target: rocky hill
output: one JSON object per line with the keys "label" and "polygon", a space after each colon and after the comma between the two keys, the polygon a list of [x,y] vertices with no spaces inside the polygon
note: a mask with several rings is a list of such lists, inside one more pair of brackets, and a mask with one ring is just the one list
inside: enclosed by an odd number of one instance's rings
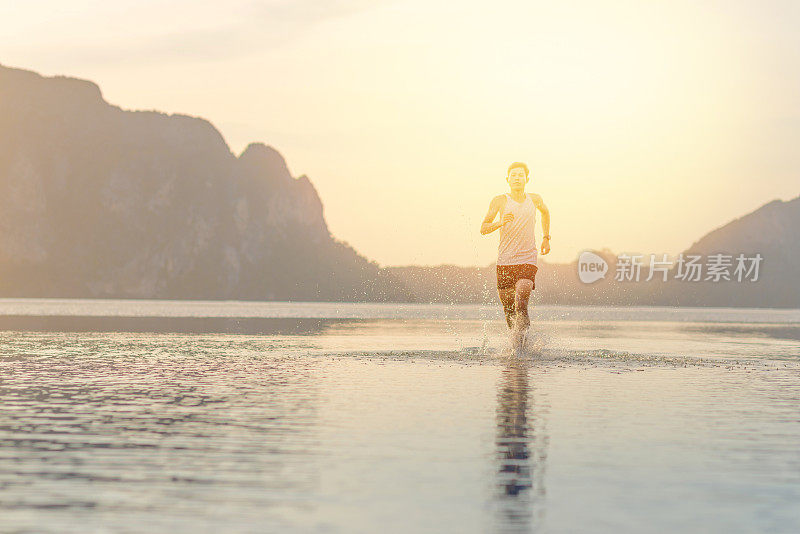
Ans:
{"label": "rocky hill", "polygon": [[[763,258],[759,265],[758,279],[754,282],[740,282],[735,280],[714,282],[710,281],[697,284],[689,291],[673,290],[684,305],[725,306],[782,307],[800,308],[800,282],[797,277],[800,270],[800,241],[797,234],[800,229],[800,196],[789,201],[775,200],[710,232],[693,244],[685,251],[685,255],[700,255],[705,258],[715,254],[732,255],[735,269],[735,258],[741,253],[746,258],[753,258],[758,254]],[[744,264],[750,269],[751,262]]]}
{"label": "rocky hill", "polygon": [[[270,146],[251,144],[237,158],[211,123],[200,118],[149,111],[127,111],[106,103],[95,83],[66,77],[43,77],[33,72],[0,66],[0,259],[0,297],[103,297],[138,298],[445,302],[454,303],[496,303],[494,263],[484,267],[406,266],[383,269],[331,235],[323,215],[323,205],[308,176],[292,177],[282,156]],[[535,300],[542,303],[576,304],[800,307],[800,283],[795,279],[800,252],[796,233],[800,225],[800,197],[787,202],[776,200],[705,235],[685,251],[684,255],[762,255],[758,282],[676,281],[672,271],[668,282],[615,282],[615,254],[606,250],[600,253],[609,264],[609,277],[593,284],[582,284],[577,277],[577,264],[540,263]]]}
{"label": "rocky hill", "polygon": [[328,232],[321,201],[308,176],[292,177],[282,156],[274,148],[253,143],[239,156],[234,155],[212,123],[200,118],[149,111],[127,111],[106,103],[97,84],[67,77],[42,77],[38,73],[0,66],[0,267],[0,296],[326,300],[409,300],[401,282],[387,280],[387,273]]}

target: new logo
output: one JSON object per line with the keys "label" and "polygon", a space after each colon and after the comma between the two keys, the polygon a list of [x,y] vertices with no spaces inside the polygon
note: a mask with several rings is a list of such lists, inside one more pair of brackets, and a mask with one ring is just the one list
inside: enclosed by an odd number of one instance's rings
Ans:
{"label": "new logo", "polygon": [[608,264],[601,256],[589,251],[585,251],[580,254],[578,261],[578,275],[581,282],[588,284],[595,282],[604,277],[608,270]]}

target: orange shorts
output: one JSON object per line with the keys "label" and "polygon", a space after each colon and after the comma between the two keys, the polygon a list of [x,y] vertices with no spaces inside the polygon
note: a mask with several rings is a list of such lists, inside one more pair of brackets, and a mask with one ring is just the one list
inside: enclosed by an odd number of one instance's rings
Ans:
{"label": "orange shorts", "polygon": [[538,267],[532,264],[519,264],[517,265],[497,265],[497,285],[498,289],[505,289],[515,286],[517,281],[521,279],[530,279],[533,283],[533,289],[535,289],[535,277]]}

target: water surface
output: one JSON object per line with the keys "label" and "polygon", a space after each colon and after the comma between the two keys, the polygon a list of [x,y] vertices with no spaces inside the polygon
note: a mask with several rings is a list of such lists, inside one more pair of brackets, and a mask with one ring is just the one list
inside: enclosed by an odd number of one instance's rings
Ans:
{"label": "water surface", "polygon": [[510,357],[500,307],[373,304],[24,300],[0,300],[0,501],[4,530],[46,532],[545,532],[798,532],[800,521],[800,311],[542,307],[533,314],[535,332],[526,359]]}

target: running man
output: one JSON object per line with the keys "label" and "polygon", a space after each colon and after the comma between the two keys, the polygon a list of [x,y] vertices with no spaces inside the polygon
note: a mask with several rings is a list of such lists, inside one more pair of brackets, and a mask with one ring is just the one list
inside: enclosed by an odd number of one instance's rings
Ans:
{"label": "running man", "polygon": [[[509,328],[520,332],[530,325],[527,306],[531,292],[535,287],[535,275],[537,271],[537,249],[534,230],[536,209],[542,213],[543,238],[541,252],[544,256],[550,252],[550,214],[540,195],[533,193],[525,193],[525,187],[529,179],[529,171],[526,163],[516,162],[509,166],[506,180],[510,188],[510,193],[493,197],[480,229],[481,235],[486,235],[500,228],[500,238],[496,268],[498,292]],[[499,212],[501,217],[497,222],[493,222]]]}

